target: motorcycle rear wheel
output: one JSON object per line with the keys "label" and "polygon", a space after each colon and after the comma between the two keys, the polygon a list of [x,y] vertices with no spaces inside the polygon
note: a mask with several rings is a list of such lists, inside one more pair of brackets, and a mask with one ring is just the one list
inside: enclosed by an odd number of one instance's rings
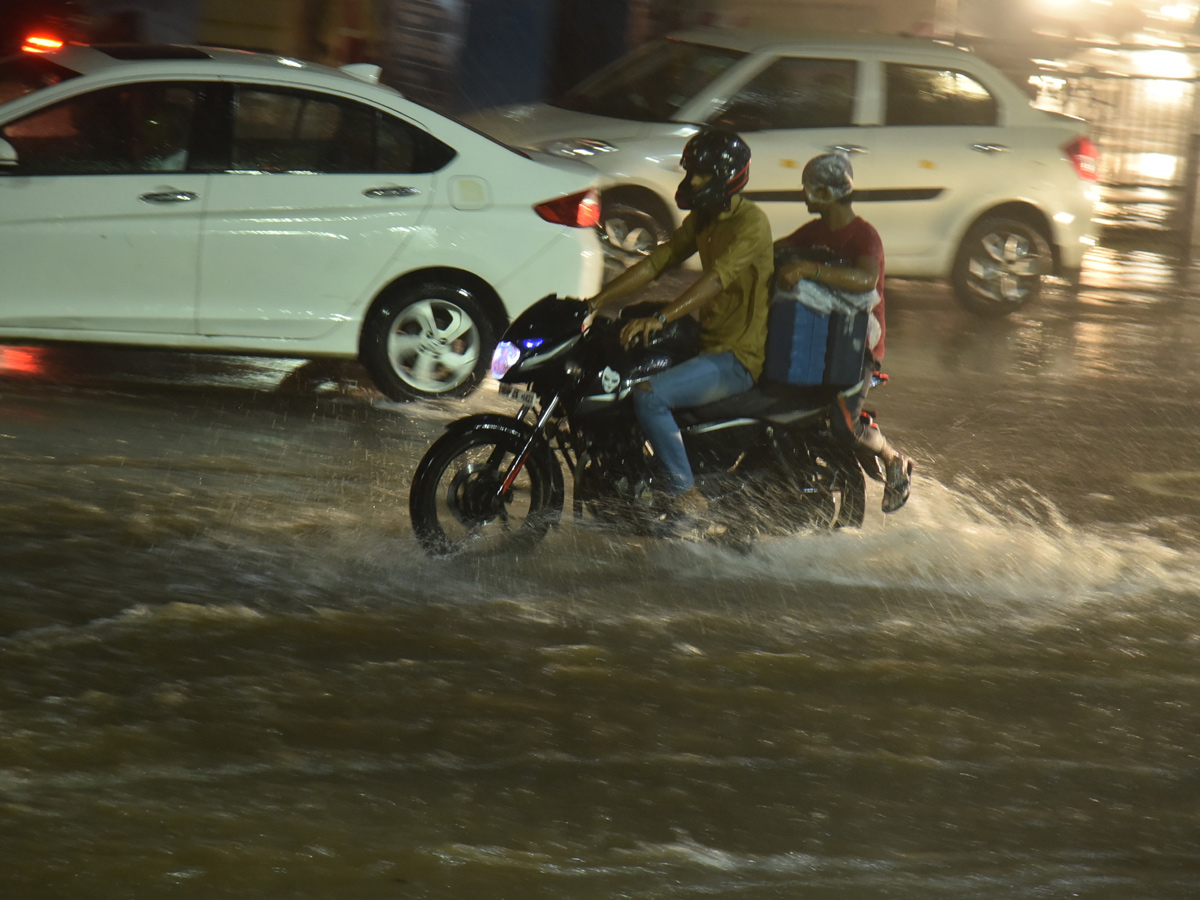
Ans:
{"label": "motorcycle rear wheel", "polygon": [[414,531],[423,548],[432,555],[442,556],[468,552],[481,554],[510,552],[529,548],[542,539],[561,514],[561,497],[556,503],[550,466],[554,463],[542,455],[531,453],[506,495],[499,496],[500,487],[524,443],[517,434],[496,429],[479,429],[444,435],[431,446],[419,464],[410,491],[410,515]]}
{"label": "motorcycle rear wheel", "polygon": [[812,448],[809,452],[810,465],[815,467],[810,487],[817,489],[803,493],[804,500],[797,507],[800,512],[796,524],[816,530],[830,530],[861,527],[865,517],[865,477],[861,468],[852,456],[825,448]]}
{"label": "motorcycle rear wheel", "polygon": [[836,529],[847,527],[857,528],[862,526],[865,516],[865,477],[860,467],[853,464],[841,464],[837,469],[835,478],[836,492],[838,499],[837,511],[832,521],[832,527]]}

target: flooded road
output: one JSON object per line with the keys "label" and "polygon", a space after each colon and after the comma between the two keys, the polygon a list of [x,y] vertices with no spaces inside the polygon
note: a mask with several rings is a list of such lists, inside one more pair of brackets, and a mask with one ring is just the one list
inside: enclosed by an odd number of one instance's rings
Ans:
{"label": "flooded road", "polygon": [[422,451],[453,417],[506,405],[487,390],[466,401],[401,407],[380,402],[355,367],[98,348],[0,347],[0,813],[0,897],[27,898],[756,898],[1193,898],[1200,889],[1200,707],[1200,455],[1191,370],[1200,350],[1200,287],[1159,254],[1105,250],[1091,258],[1077,297],[1057,288],[1036,307],[997,323],[969,317],[942,287],[894,281],[888,289],[890,386],[870,398],[888,435],[917,461],[913,498],[903,512],[884,518],[872,484],[862,531],[765,540],[750,552],[621,538],[566,524],[532,553],[502,560],[428,560],[407,524],[407,486]]}

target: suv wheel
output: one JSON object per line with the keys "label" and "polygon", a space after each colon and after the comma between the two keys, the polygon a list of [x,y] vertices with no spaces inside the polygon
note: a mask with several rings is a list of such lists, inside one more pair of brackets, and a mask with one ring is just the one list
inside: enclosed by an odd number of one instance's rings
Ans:
{"label": "suv wheel", "polygon": [[670,238],[671,234],[670,228],[655,215],[630,203],[619,201],[603,201],[598,229],[604,251],[605,267],[605,282],[610,280],[651,253],[657,246]]}
{"label": "suv wheel", "polygon": [[957,298],[967,310],[982,316],[993,317],[1007,315],[1040,296],[1043,276],[1051,270],[1051,252],[1048,239],[1039,229],[1022,220],[1005,217],[991,217],[979,221],[968,232],[961,245],[954,264],[952,280]]}
{"label": "suv wheel", "polygon": [[496,328],[479,296],[461,285],[438,280],[415,283],[384,296],[371,311],[365,321],[361,344],[361,361],[381,391],[391,399],[402,400],[463,396],[469,393],[486,374],[496,339]]}

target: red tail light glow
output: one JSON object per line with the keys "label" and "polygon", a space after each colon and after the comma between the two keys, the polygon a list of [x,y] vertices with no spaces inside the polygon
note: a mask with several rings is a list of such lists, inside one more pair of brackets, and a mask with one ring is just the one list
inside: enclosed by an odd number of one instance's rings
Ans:
{"label": "red tail light glow", "polygon": [[1098,177],[1098,148],[1091,140],[1083,136],[1079,136],[1064,147],[1063,149],[1069,160],[1075,168],[1080,178],[1089,181],[1096,181]]}
{"label": "red tail light glow", "polygon": [[46,356],[47,352],[46,348],[36,347],[7,346],[0,348],[0,373],[8,375],[39,375],[44,374],[47,368]]}
{"label": "red tail light glow", "polygon": [[40,34],[34,34],[25,38],[24,44],[22,50],[26,52],[39,53],[61,49],[63,45],[63,41],[48,35]]}
{"label": "red tail light glow", "polygon": [[588,228],[593,227],[600,221],[600,199],[596,190],[590,190],[544,202],[534,207],[535,212],[546,221],[572,227]]}

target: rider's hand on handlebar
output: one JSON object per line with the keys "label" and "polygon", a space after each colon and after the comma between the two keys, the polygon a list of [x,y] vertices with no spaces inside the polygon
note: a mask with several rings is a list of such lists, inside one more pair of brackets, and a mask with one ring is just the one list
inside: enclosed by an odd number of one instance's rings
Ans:
{"label": "rider's hand on handlebar", "polygon": [[640,339],[644,344],[648,345],[650,338],[663,329],[663,324],[657,317],[636,318],[628,322],[622,329],[620,337],[623,346],[627,348]]}
{"label": "rider's hand on handlebar", "polygon": [[587,305],[588,312],[583,322],[582,327],[584,331],[588,330],[592,325],[596,319],[602,317],[610,320],[614,320],[619,317],[620,313],[619,309],[615,310],[611,308],[598,309],[595,302],[597,297],[585,298],[580,300]]}
{"label": "rider's hand on handlebar", "polygon": [[583,303],[586,308],[586,313],[581,324],[581,330],[585,332],[590,329],[596,317],[596,312],[594,306],[595,297],[587,298],[581,298],[572,297],[564,299],[569,299],[573,301]]}

